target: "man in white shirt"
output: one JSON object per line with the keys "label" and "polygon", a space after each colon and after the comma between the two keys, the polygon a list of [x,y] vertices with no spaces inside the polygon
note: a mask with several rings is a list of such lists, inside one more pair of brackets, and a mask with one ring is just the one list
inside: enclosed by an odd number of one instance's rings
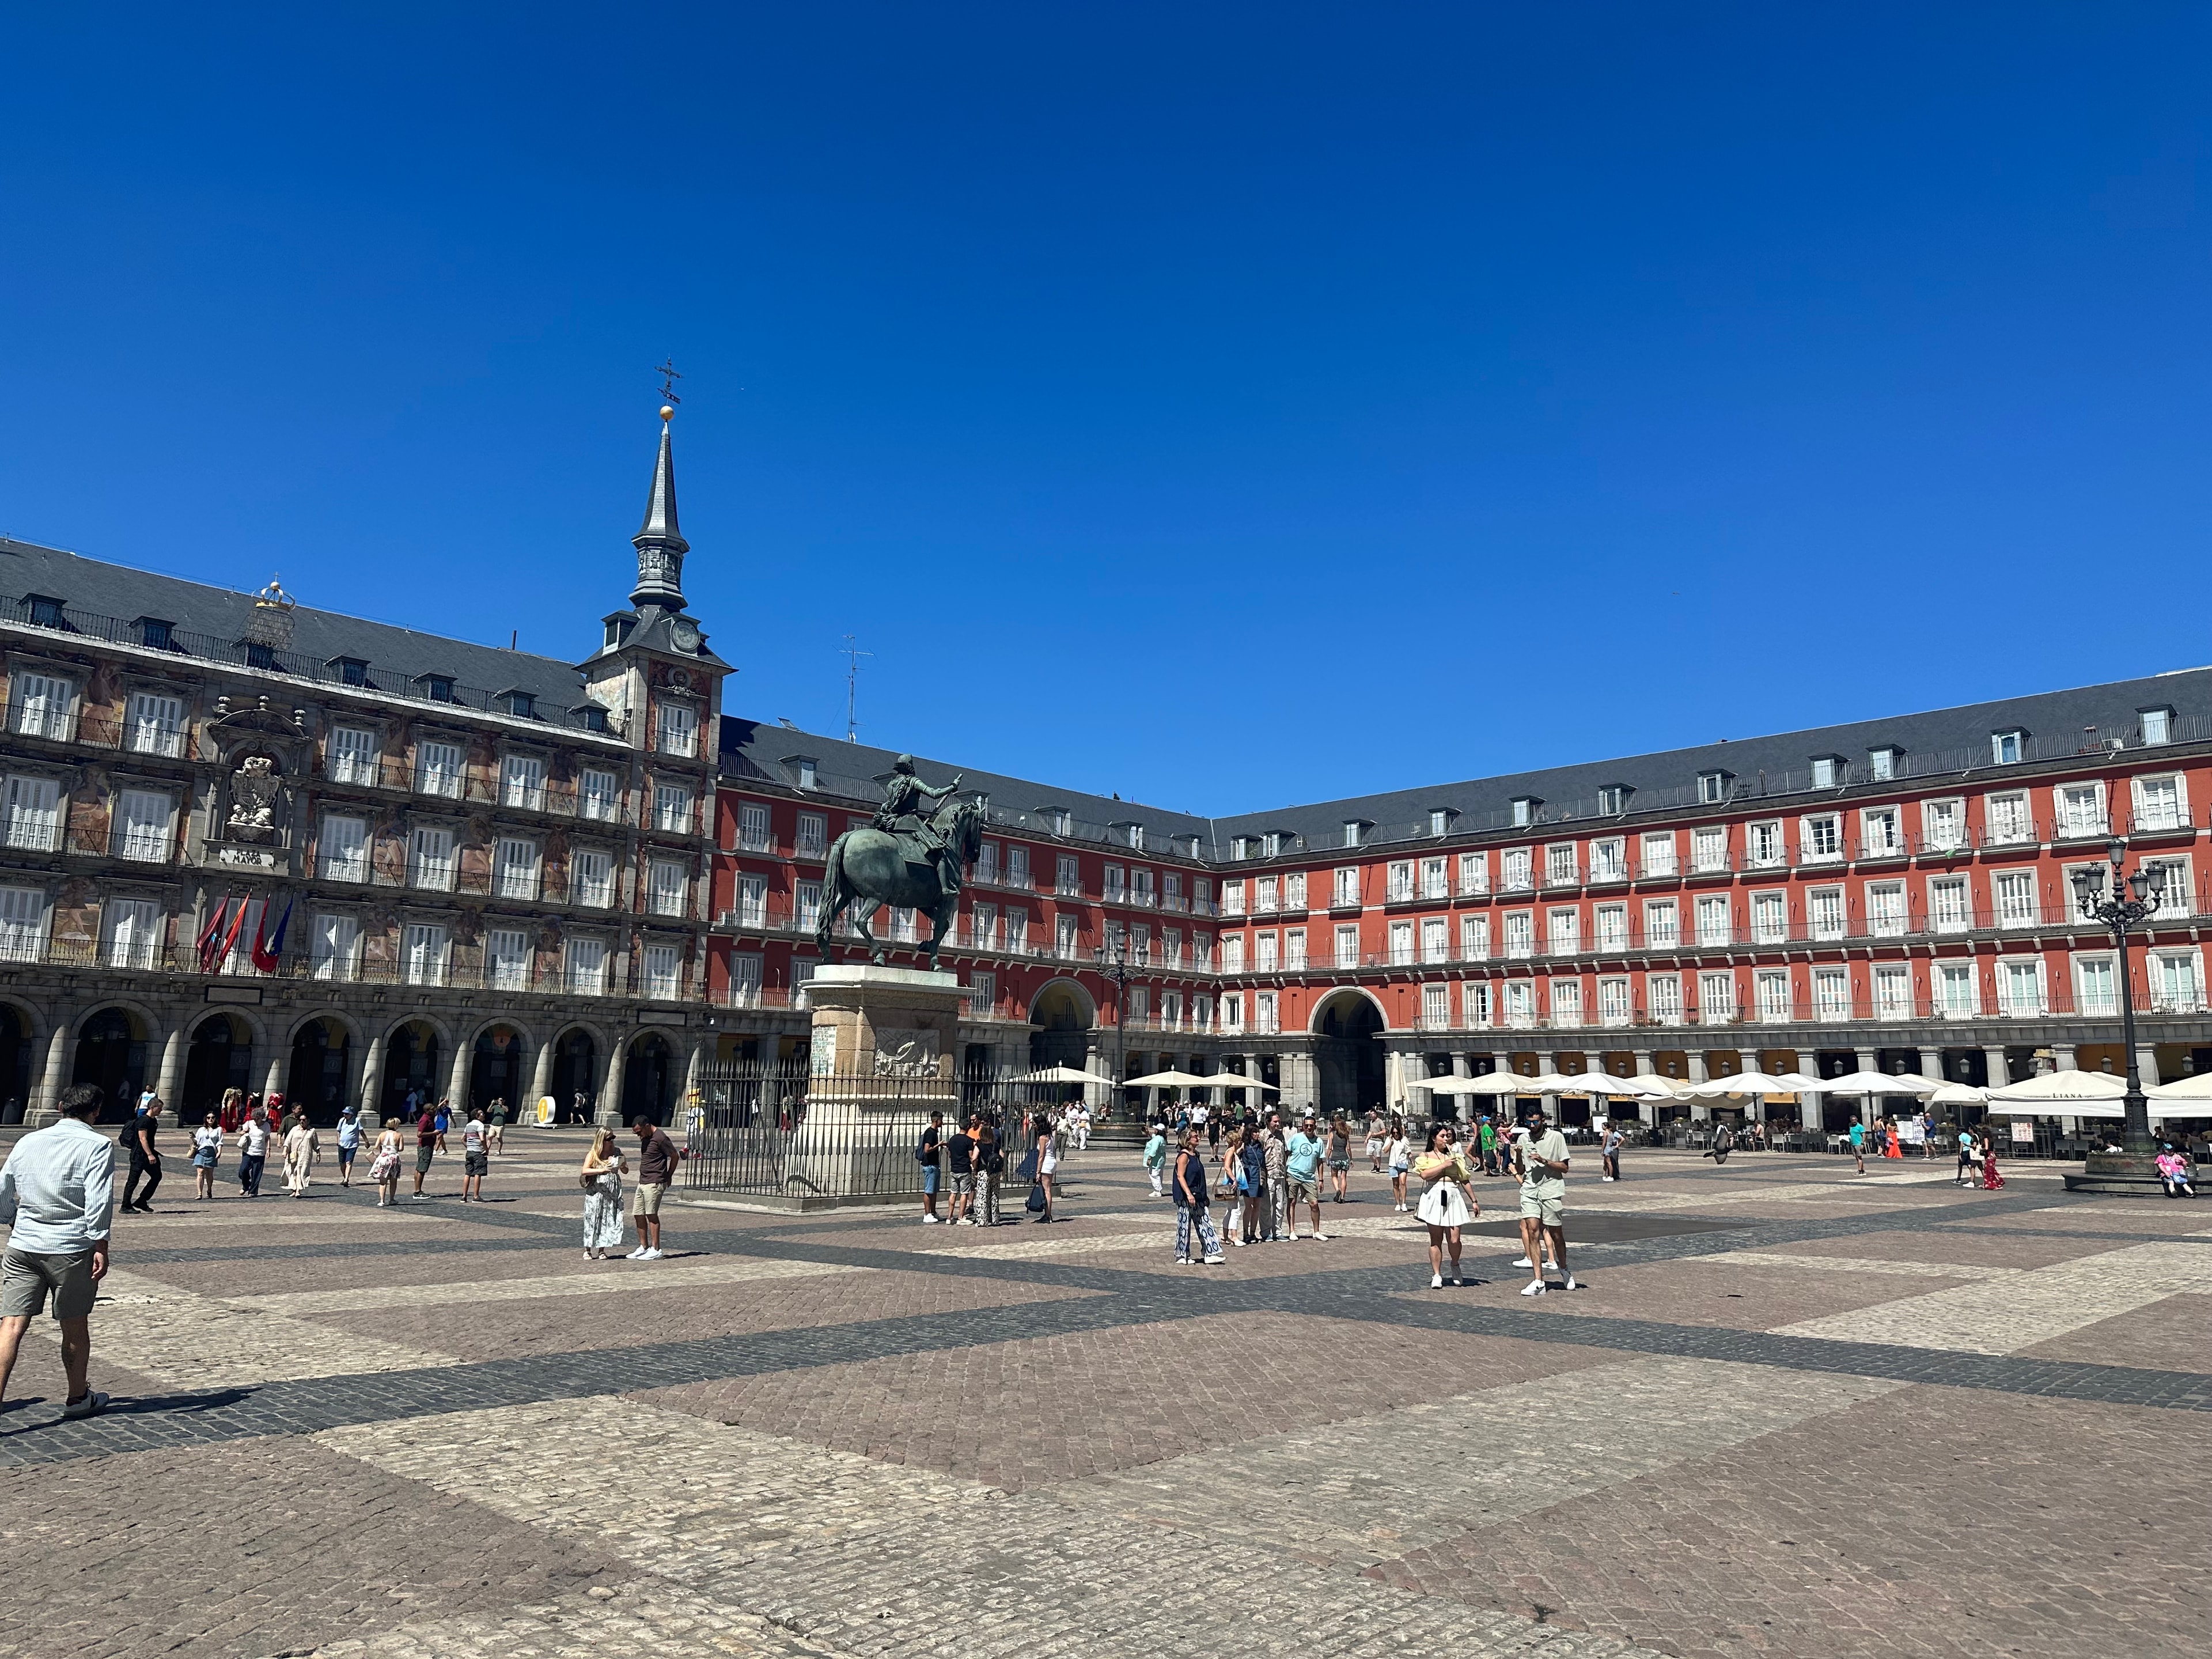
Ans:
{"label": "man in white shirt", "polygon": [[98,1282],[107,1273],[114,1191],[115,1143],[90,1127],[100,1113],[103,1092],[94,1085],[76,1085],[62,1092],[58,1104],[62,1115],[55,1124],[21,1137],[0,1169],[0,1218],[12,1229],[0,1266],[0,1400],[4,1392],[30,1319],[44,1310],[50,1294],[62,1334],[62,1354],[68,1386],[64,1417],[87,1418],[104,1409],[110,1396],[88,1389],[89,1320]]}
{"label": "man in white shirt", "polygon": [[1525,1257],[1535,1275],[1521,1293],[1525,1296],[1542,1295],[1547,1291],[1540,1247],[1548,1239],[1551,1258],[1565,1278],[1563,1288],[1571,1291],[1577,1287],[1567,1261],[1564,1227],[1564,1203],[1570,1156],[1565,1138],[1549,1125],[1540,1109],[1529,1116],[1527,1135],[1516,1143],[1516,1161],[1522,1175],[1520,1217]]}

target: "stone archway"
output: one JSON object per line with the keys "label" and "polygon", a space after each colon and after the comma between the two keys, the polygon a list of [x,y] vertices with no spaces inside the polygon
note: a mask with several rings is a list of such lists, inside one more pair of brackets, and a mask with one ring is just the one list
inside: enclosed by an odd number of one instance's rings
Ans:
{"label": "stone archway", "polygon": [[191,1028],[178,1105],[180,1121],[198,1122],[206,1113],[220,1110],[223,1093],[230,1088],[252,1092],[252,1032],[234,1013],[213,1013]]}
{"label": "stone archway", "polygon": [[1325,1120],[1341,1113],[1349,1118],[1387,1108],[1387,1070],[1384,1048],[1379,1037],[1385,1026],[1382,1015],[1370,998],[1354,989],[1335,991],[1321,1001],[1315,1012],[1316,1090],[1320,1113]]}
{"label": "stone archway", "polygon": [[306,1021],[294,1036],[287,1074],[287,1101],[307,1110],[310,1122],[325,1127],[337,1122],[344,1104],[351,1036],[343,1021],[327,1015]]}
{"label": "stone archway", "polygon": [[476,1039],[471,1054],[468,1096],[464,1107],[468,1109],[483,1109],[488,1112],[495,1101],[506,1101],[512,1120],[530,1080],[524,1069],[528,1042],[516,1027],[502,1022],[488,1026]]}
{"label": "stone archway", "polygon": [[148,1043],[143,1026],[136,1016],[124,1008],[108,1006],[88,1016],[80,1027],[71,1076],[71,1085],[93,1085],[104,1091],[100,1121],[125,1121],[131,1115],[148,1075]]}
{"label": "stone archway", "polygon": [[386,1036],[385,1064],[378,1111],[386,1118],[400,1118],[405,1115],[407,1095],[413,1091],[420,1105],[434,1105],[441,1095],[445,1080],[439,1066],[444,1045],[436,1029],[424,1020],[403,1021]]}
{"label": "stone archway", "polygon": [[33,1055],[35,1046],[32,1024],[24,1013],[12,1006],[0,1002],[0,1124],[15,1125],[23,1122],[30,1097]]}
{"label": "stone archway", "polygon": [[589,1122],[592,1120],[598,1087],[598,1044],[592,1032],[581,1027],[572,1027],[556,1038],[549,1088],[556,1121]]}
{"label": "stone archway", "polygon": [[1030,1018],[1037,1028],[1030,1039],[1030,1064],[1033,1069],[1060,1065],[1084,1070],[1091,1042],[1096,1011],[1080,988],[1067,980],[1057,980],[1041,989],[1030,1003]]}
{"label": "stone archway", "polygon": [[669,1121],[678,1085],[681,1082],[679,1060],[669,1041],[658,1032],[647,1031],[632,1040],[625,1057],[621,1112],[623,1121],[629,1122],[642,1115],[663,1125]]}

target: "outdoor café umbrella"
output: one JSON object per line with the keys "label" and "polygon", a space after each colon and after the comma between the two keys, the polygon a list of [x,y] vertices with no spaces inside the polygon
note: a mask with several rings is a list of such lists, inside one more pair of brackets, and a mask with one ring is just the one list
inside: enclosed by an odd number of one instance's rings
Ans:
{"label": "outdoor caf\u00e9 umbrella", "polygon": [[2125,1084],[2121,1079],[2100,1073],[2066,1070],[2039,1074],[2020,1082],[1991,1088],[1987,1091],[1987,1103],[1993,1115],[2010,1116],[2059,1115],[2077,1117],[2124,1118]]}
{"label": "outdoor caf\u00e9 umbrella", "polygon": [[1817,1082],[1805,1079],[1800,1092],[1816,1091],[1847,1095],[1906,1096],[1923,1097],[1933,1094],[1942,1085],[1916,1073],[1893,1074],[1868,1071],[1861,1071]]}
{"label": "outdoor caf\u00e9 umbrella", "polygon": [[2212,1073],[2199,1073],[2171,1082],[2145,1086],[2144,1093],[2149,1097],[2148,1116],[2158,1121],[2212,1117]]}
{"label": "outdoor caf\u00e9 umbrella", "polygon": [[1929,1098],[1928,1103],[1932,1106],[1957,1106],[1984,1103],[1988,1098],[1986,1091],[1963,1083],[1946,1082]]}
{"label": "outdoor caf\u00e9 umbrella", "polygon": [[1226,1084],[1223,1075],[1202,1076],[1172,1069],[1126,1079],[1122,1086],[1138,1088],[1201,1089],[1219,1086],[1254,1086],[1247,1080],[1240,1078],[1237,1082]]}
{"label": "outdoor caf\u00e9 umbrella", "polygon": [[1711,1099],[1731,1096],[1796,1095],[1805,1091],[1801,1080],[1756,1072],[1745,1072],[1682,1085],[1672,1091],[1675,1097]]}
{"label": "outdoor caf\u00e9 umbrella", "polygon": [[1012,1082],[1024,1084],[1042,1084],[1109,1086],[1111,1079],[1096,1074],[1060,1065],[1056,1065],[1014,1078]]}
{"label": "outdoor caf\u00e9 umbrella", "polygon": [[[1452,1079],[1453,1093],[1480,1097],[1502,1097],[1539,1092],[1534,1086],[1535,1079],[1521,1074],[1505,1072],[1495,1072],[1478,1076]],[[1417,1086],[1432,1087],[1432,1081]]]}
{"label": "outdoor caf\u00e9 umbrella", "polygon": [[1679,1097],[1682,1086],[1658,1075],[1647,1073],[1627,1076],[1607,1075],[1604,1086],[1606,1094],[1616,1098],[1646,1100],[1674,1099]]}

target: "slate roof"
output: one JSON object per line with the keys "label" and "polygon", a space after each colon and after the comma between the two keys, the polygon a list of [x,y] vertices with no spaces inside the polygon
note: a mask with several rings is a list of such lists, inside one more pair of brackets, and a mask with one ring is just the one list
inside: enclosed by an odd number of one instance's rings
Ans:
{"label": "slate roof", "polygon": [[[1897,748],[1897,775],[1905,784],[1963,776],[1986,788],[2008,769],[1993,761],[1993,734],[2021,731],[2024,762],[2053,761],[2142,741],[2141,710],[2157,707],[2172,709],[2171,742],[2212,740],[2212,667],[1830,726],[1207,819],[962,767],[957,762],[917,757],[925,781],[936,783],[964,770],[964,786],[985,791],[1000,821],[1053,805],[1073,813],[1079,840],[1102,840],[1107,823],[1143,823],[1147,851],[1163,851],[1168,836],[1197,836],[1200,857],[1226,862],[1235,837],[1283,833],[1285,854],[1340,845],[1346,820],[1366,823],[1365,845],[1426,838],[1431,809],[1451,812],[1450,832],[1507,829],[1516,796],[1539,799],[1538,826],[1598,818],[1601,789],[1626,785],[1628,816],[1698,805],[1700,773],[1725,773],[1731,805],[1763,796],[1778,799],[1778,811],[1798,811],[1815,799],[1811,764],[1815,757],[1839,757],[1849,784],[1870,782],[1869,750]],[[726,716],[722,736],[725,775],[766,776],[795,787],[798,775],[786,757],[815,757],[819,787],[836,794],[875,799],[894,751]]]}
{"label": "slate roof", "polygon": [[[153,617],[170,623],[190,653],[240,661],[238,647],[254,614],[254,595],[141,570],[20,541],[0,538],[0,612],[22,618],[25,597],[33,594],[64,600],[70,623],[88,634],[136,642],[136,631],[112,632],[103,624]],[[457,640],[300,605],[292,612],[292,642],[277,660],[288,670],[317,680],[332,678],[325,665],[338,657],[365,660],[378,687],[407,696],[418,676],[450,676],[463,694],[459,700],[482,708],[488,695],[515,690],[534,696],[540,715],[556,720],[585,702],[580,672],[572,662]]]}

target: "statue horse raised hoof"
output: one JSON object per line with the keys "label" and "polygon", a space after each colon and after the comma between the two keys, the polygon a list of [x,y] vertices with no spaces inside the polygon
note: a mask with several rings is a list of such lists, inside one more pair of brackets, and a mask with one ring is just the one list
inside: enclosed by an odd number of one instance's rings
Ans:
{"label": "statue horse raised hoof", "polygon": [[850,830],[839,836],[829,850],[822,906],[814,937],[827,957],[838,918],[848,910],[854,927],[867,946],[871,963],[884,964],[887,947],[870,931],[869,921],[885,905],[907,906],[928,915],[933,932],[923,951],[932,971],[937,969],[939,951],[950,935],[966,866],[976,857],[981,843],[981,809],[973,799],[948,802],[930,821],[930,828],[945,848],[940,854],[915,835],[870,827]]}

